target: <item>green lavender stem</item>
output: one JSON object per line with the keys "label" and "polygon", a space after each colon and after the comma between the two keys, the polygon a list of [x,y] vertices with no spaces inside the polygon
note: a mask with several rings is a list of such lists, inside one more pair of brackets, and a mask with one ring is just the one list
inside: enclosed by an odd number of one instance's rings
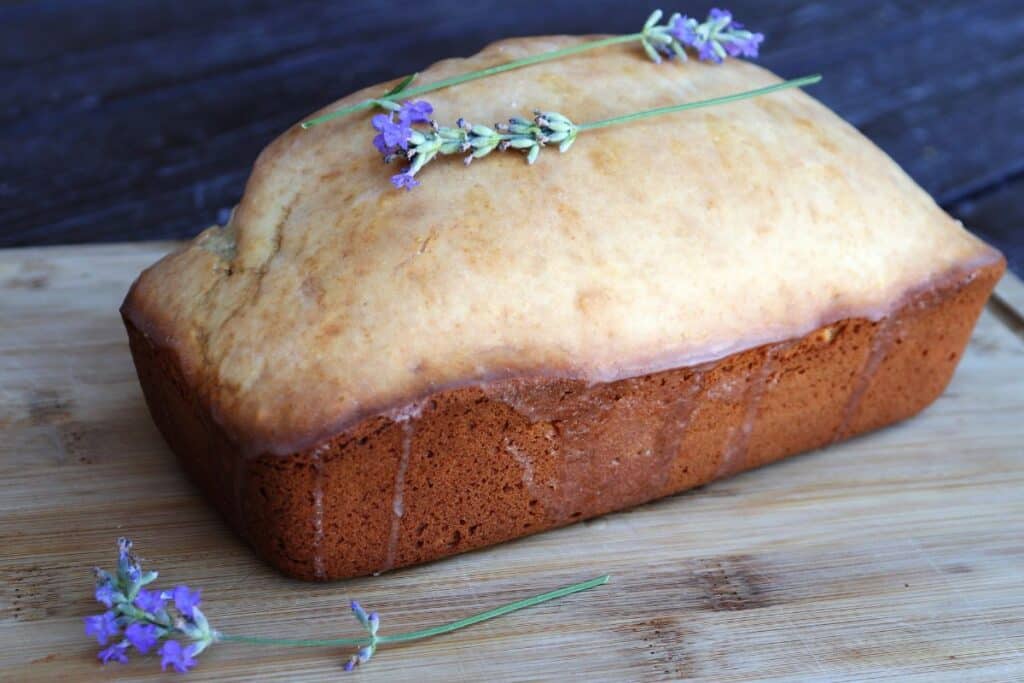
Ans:
{"label": "green lavender stem", "polygon": [[494,618],[605,584],[611,579],[608,574],[587,581],[567,586],[542,594],[507,604],[503,606],[439,626],[401,634],[370,637],[342,638],[323,640],[285,639],[239,636],[219,634],[217,640],[225,642],[306,647],[366,646],[374,642],[378,644],[408,642],[427,638],[458,630]]}
{"label": "green lavender stem", "polygon": [[670,113],[705,107],[720,105],[769,94],[781,90],[815,84],[822,80],[820,73],[778,83],[765,87],[715,98],[661,107],[596,121],[581,124],[577,126],[579,132],[607,127]]}
{"label": "green lavender stem", "polygon": [[412,163],[402,173],[392,176],[391,182],[397,187],[413,188],[420,183],[415,178],[425,165],[440,155],[467,154],[464,159],[467,164],[475,159],[487,156],[495,151],[518,150],[526,154],[527,163],[533,164],[539,156],[541,149],[550,144],[557,144],[560,152],[567,153],[580,133],[681,111],[730,103],[773,93],[781,90],[815,84],[823,78],[819,75],[810,75],[760,88],[704,100],[694,101],[650,109],[577,125],[560,113],[536,111],[533,121],[518,117],[511,118],[508,124],[496,124],[493,129],[483,125],[473,125],[460,119],[456,127],[442,127],[433,122],[430,130],[410,129],[405,149],[394,148],[385,155],[385,162],[404,157]]}
{"label": "green lavender stem", "polygon": [[327,121],[376,106],[383,102],[391,102],[401,99],[410,98],[430,92],[543,62],[611,45],[641,40],[645,34],[639,33],[621,35],[584,43],[527,57],[480,70],[454,76],[429,84],[412,88],[398,88],[379,98],[366,100],[347,106],[301,123],[301,128],[307,129]]}

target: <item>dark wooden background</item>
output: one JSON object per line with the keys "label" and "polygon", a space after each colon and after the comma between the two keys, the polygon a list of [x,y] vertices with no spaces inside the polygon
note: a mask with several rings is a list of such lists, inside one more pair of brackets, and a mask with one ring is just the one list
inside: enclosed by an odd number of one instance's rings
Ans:
{"label": "dark wooden background", "polygon": [[[262,147],[305,114],[358,87],[418,70],[438,58],[470,54],[501,36],[553,33],[634,32],[655,4],[611,0],[468,0],[336,2],[261,0],[61,0],[0,2],[0,246],[188,237],[214,221],[238,200],[250,165]],[[1024,0],[926,0],[830,2],[723,0],[743,22],[768,34],[762,63],[786,77],[821,71],[827,79],[812,92],[886,150],[948,210],[1005,251],[1017,273],[1024,273]],[[703,14],[706,3],[661,3],[665,9]]]}

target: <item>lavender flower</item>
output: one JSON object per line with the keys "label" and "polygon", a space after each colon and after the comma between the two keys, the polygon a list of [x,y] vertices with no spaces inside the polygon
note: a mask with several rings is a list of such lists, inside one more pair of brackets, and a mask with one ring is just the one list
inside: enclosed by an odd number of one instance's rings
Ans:
{"label": "lavender flower", "polygon": [[407,102],[400,106],[390,102],[382,102],[382,106],[392,108],[387,114],[379,114],[372,117],[371,124],[378,133],[373,140],[373,144],[382,155],[393,154],[408,148],[409,139],[412,133],[412,124],[429,122],[429,116],[433,111],[432,105],[428,101]]}
{"label": "lavender flower", "polygon": [[115,598],[113,586],[108,582],[103,582],[96,586],[94,594],[96,600],[108,607],[113,607]]}
{"label": "lavender flower", "polygon": [[360,623],[365,627],[368,622],[368,615],[357,600],[352,600],[350,603],[350,608]]}
{"label": "lavender flower", "polygon": [[194,616],[194,610],[201,602],[200,596],[201,590],[192,591],[187,585],[178,585],[173,592],[173,598],[176,608],[187,618],[192,619]]}
{"label": "lavender flower", "polygon": [[740,23],[735,21],[730,11],[715,8],[710,11],[706,21],[696,27],[694,31],[696,35],[693,41],[687,44],[695,47],[703,60],[720,63],[727,57],[758,57],[759,47],[764,39],[763,34],[750,32]]}
{"label": "lavender flower", "polygon": [[350,657],[344,666],[345,671],[351,672],[359,665],[367,663],[372,658],[378,644],[378,631],[380,624],[380,619],[377,612],[367,614],[358,601],[353,600],[350,604],[351,609],[360,624],[369,635],[369,643],[358,650],[356,654]]}
{"label": "lavender flower", "polygon": [[134,605],[145,612],[156,615],[164,609],[166,598],[161,591],[149,591],[144,589],[140,590],[134,601]]}
{"label": "lavender flower", "polygon": [[403,144],[388,147],[386,139],[383,145],[374,143],[384,156],[386,164],[399,157],[411,161],[409,166],[390,178],[396,188],[410,189],[421,184],[414,178],[421,169],[438,155],[465,154],[464,160],[466,164],[493,152],[514,149],[524,152],[528,163],[533,164],[538,157],[541,148],[549,144],[558,144],[560,151],[565,152],[571,147],[578,133],[577,127],[566,117],[555,112],[536,112],[533,120],[516,117],[510,119],[508,124],[495,124],[494,128],[472,124],[460,118],[455,127],[442,127],[432,120],[430,130],[411,129]]}
{"label": "lavender flower", "polygon": [[399,121],[408,125],[415,123],[426,123],[430,121],[430,116],[433,112],[433,107],[428,101],[418,101],[416,102],[406,101],[398,112]]}
{"label": "lavender flower", "polygon": [[129,625],[125,631],[125,637],[140,653],[145,654],[156,645],[160,637],[159,631],[157,627],[151,624],[144,624],[136,622]]}
{"label": "lavender flower", "polygon": [[[665,24],[659,23],[664,13],[658,9],[649,16],[641,31],[623,36],[611,36],[583,42],[438,80],[431,84],[408,88],[419,74],[409,75],[381,97],[367,99],[337,108],[332,111],[302,122],[301,127],[306,129],[355,112],[378,107],[393,112],[400,112],[403,107],[396,102],[403,95],[419,95],[478,79],[583,52],[625,42],[639,41],[650,58],[659,64],[665,56],[687,61],[686,46],[694,49],[708,61],[720,62],[727,56],[756,57],[764,35],[749,32],[725,10],[712,9],[703,23],[680,14],[673,14]],[[426,122],[427,111],[418,119],[399,113],[399,123]],[[421,104],[406,101],[405,107]],[[711,44],[702,49],[703,43]]]}
{"label": "lavender flower", "polygon": [[391,181],[394,186],[399,189],[405,188],[406,190],[410,190],[420,184],[410,172],[410,168],[406,167],[402,172],[391,177]]}
{"label": "lavender flower", "polygon": [[119,552],[118,573],[122,578],[135,583],[141,579],[141,567],[132,552],[132,545],[131,541],[125,538],[119,538],[118,543]]}
{"label": "lavender flower", "polygon": [[[111,608],[103,614],[85,618],[85,633],[94,636],[102,646],[119,637],[123,628],[123,639],[97,653],[103,663],[112,661],[125,662],[128,658],[128,649],[133,646],[139,653],[146,654],[162,642],[161,652],[165,654],[163,667],[172,666],[179,671],[185,671],[196,663],[194,658],[222,635],[211,628],[198,606],[201,602],[201,592],[182,585],[170,592],[143,589],[158,577],[156,572],[142,570],[141,564],[132,552],[132,543],[125,538],[118,541],[118,570],[113,573],[97,568],[95,595],[97,601]],[[173,608],[166,605],[168,598],[173,598]]]}
{"label": "lavender flower", "polygon": [[[632,112],[600,120],[576,124],[562,114],[535,110],[533,121],[515,116],[506,124],[495,124],[493,128],[481,125],[473,125],[460,117],[455,127],[443,127],[431,120],[429,130],[409,127],[410,132],[402,145],[388,148],[384,143],[377,146],[382,151],[385,164],[401,157],[411,163],[390,179],[395,188],[410,189],[419,185],[416,177],[423,167],[439,155],[465,154],[464,161],[468,166],[474,159],[486,156],[495,151],[519,150],[525,153],[527,164],[534,164],[542,148],[549,144],[557,143],[561,152],[568,151],[580,133],[687,110],[733,102],[819,82],[821,75],[812,75],[734,94]],[[717,50],[723,49],[719,43],[705,42],[699,52],[710,59],[718,56]],[[732,20],[720,16],[718,21]]]}
{"label": "lavender flower", "polygon": [[401,121],[395,122],[394,112],[386,114],[378,114],[372,117],[371,124],[379,133],[373,140],[374,146],[383,154],[395,153],[400,149],[407,149],[411,128],[409,124]]}
{"label": "lavender flower", "polygon": [[[351,609],[365,632],[365,636],[312,641],[226,635],[212,629],[200,607],[200,592],[181,585],[172,592],[146,591],[141,588],[156,579],[156,572],[144,572],[137,559],[131,553],[131,543],[122,538],[119,542],[118,570],[115,574],[96,568],[96,593],[97,601],[112,607],[106,613],[85,618],[85,631],[102,645],[119,636],[124,627],[123,638],[98,652],[98,659],[104,664],[112,661],[126,663],[131,646],[144,655],[158,647],[162,671],[170,669],[183,673],[196,666],[198,656],[214,642],[232,642],[259,645],[314,646],[355,646],[359,649],[344,665],[346,672],[370,661],[380,644],[414,641],[449,632],[514,611],[604,584],[610,579],[607,575],[538,595],[441,626],[400,634],[379,636],[380,618],[377,612],[367,613],[357,601],[351,601]],[[164,604],[173,597],[172,605]]]}
{"label": "lavender flower", "polygon": [[115,612],[111,610],[99,615],[86,617],[84,620],[86,635],[95,637],[100,645],[106,645],[109,639],[120,635],[120,630]]}
{"label": "lavender flower", "polygon": [[114,661],[121,663],[126,663],[128,659],[126,652],[129,645],[128,641],[123,641],[101,650],[98,654],[98,659],[104,664]]}
{"label": "lavender flower", "polygon": [[[546,143],[558,143],[561,152],[568,151],[580,130],[591,128],[597,124],[587,124],[580,128],[562,114],[536,112],[533,121],[516,117],[507,124],[495,124],[494,128],[469,124],[460,118],[454,127],[442,127],[428,118],[434,107],[427,101],[407,101],[400,105],[387,98],[395,94],[412,81],[408,78],[383,99],[367,100],[371,104],[389,111],[372,117],[371,124],[377,132],[372,143],[387,163],[400,158],[409,161],[409,165],[390,178],[396,189],[411,190],[420,184],[416,177],[423,167],[438,155],[468,153],[464,159],[467,164],[496,150],[518,149],[524,152],[528,163],[533,165]],[[764,35],[746,30],[728,11],[716,8],[711,10],[703,23],[685,15],[673,14],[665,24],[659,23],[664,14],[658,9],[650,15],[639,34],[635,34],[652,60],[659,63],[664,55],[687,61],[686,47],[694,49],[701,60],[719,63],[729,56],[756,56]],[[413,124],[430,122],[430,131],[415,128]],[[618,116],[615,122],[631,120],[635,115]],[[303,124],[313,124],[326,118],[321,117]],[[609,120],[599,124],[609,125]]]}
{"label": "lavender flower", "polygon": [[685,47],[694,48],[702,61],[721,63],[728,57],[757,57],[765,35],[747,30],[741,23],[735,21],[731,12],[714,7],[703,22],[679,13],[672,15],[666,24],[659,24],[663,12],[658,10],[651,14],[643,28],[641,42],[649,57],[656,62],[661,62],[662,55],[678,57],[682,61],[687,60]]}
{"label": "lavender flower", "polygon": [[169,640],[164,643],[160,650],[161,658],[161,670],[166,671],[169,666],[173,667],[177,672],[184,673],[188,672],[196,663],[194,656],[196,653],[193,646],[182,647],[181,643],[175,640]]}
{"label": "lavender flower", "polygon": [[697,37],[696,28],[697,22],[686,15],[674,14],[668,23],[667,30],[670,36],[672,37],[683,45],[691,45],[696,41]]}
{"label": "lavender flower", "polygon": [[698,54],[700,61],[708,61],[716,63],[721,63],[723,60],[718,54],[715,49],[716,44],[711,41],[698,41],[697,46]]}

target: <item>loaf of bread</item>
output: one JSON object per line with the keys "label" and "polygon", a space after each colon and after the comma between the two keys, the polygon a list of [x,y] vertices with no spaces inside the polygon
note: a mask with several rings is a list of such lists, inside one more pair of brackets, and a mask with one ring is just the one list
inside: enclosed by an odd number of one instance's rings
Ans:
{"label": "loaf of bread", "polygon": [[[122,307],[137,371],[153,418],[193,481],[260,555],[289,576],[320,580],[370,574],[448,556],[632,506],[885,425],[918,412],[943,391],[1004,264],[1002,257],[952,220],[880,150],[804,92],[792,90],[720,107],[685,112],[587,133],[564,155],[550,148],[530,167],[518,153],[494,154],[467,169],[456,158],[434,161],[413,191],[396,190],[370,141],[374,133],[364,112],[306,130],[294,126],[262,152],[228,226],[211,228],[140,275]],[[486,124],[539,109],[559,111],[578,122],[770,85],[779,79],[749,63],[654,65],[628,44],[547,63],[431,93],[436,118],[449,126],[458,116]],[[501,41],[472,58],[442,61],[420,74],[421,83],[571,44],[578,38],[547,37]],[[387,83],[344,98],[335,107],[386,92]]]}

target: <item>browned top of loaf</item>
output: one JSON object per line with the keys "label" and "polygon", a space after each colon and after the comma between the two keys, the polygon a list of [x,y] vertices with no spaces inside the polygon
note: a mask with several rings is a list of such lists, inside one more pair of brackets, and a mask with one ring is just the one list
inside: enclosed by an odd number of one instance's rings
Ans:
{"label": "browned top of loaf", "polygon": [[[294,126],[262,152],[229,227],[210,229],[142,274],[126,301],[125,314],[158,342],[176,348],[190,382],[244,448],[282,452],[308,445],[365,415],[397,408],[433,390],[498,376],[545,373],[605,380],[703,361],[764,342],[796,336],[843,316],[880,316],[908,290],[966,262],[995,256],[947,215],[890,160],[860,134],[802,91],[788,91],[721,107],[698,110],[583,134],[568,154],[546,149],[532,168],[517,153],[495,154],[466,169],[457,158],[435,161],[421,174],[422,186],[409,193],[393,189],[373,146],[366,112],[304,131]],[[635,45],[623,45],[504,74],[429,94],[439,121],[450,124],[459,116],[487,124],[542,107],[583,122],[641,109],[732,93],[777,82],[771,73],[742,61],[653,65]],[[575,43],[576,36],[505,40],[468,59],[445,60],[422,72],[420,83]],[[387,84],[354,93],[331,108],[382,93]]]}

